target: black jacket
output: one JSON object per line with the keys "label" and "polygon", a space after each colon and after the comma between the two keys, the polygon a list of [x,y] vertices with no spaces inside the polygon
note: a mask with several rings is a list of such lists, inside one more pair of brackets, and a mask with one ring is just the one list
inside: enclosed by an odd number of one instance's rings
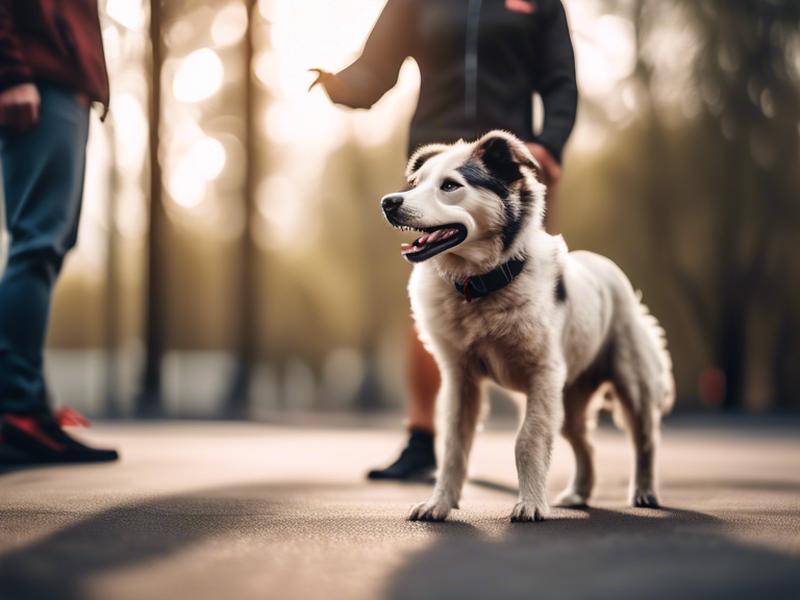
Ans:
{"label": "black jacket", "polygon": [[[433,142],[451,142],[460,138],[473,139],[494,128],[508,129],[523,140],[537,142],[544,146],[560,161],[563,148],[573,127],[577,104],[574,56],[565,13],[560,0],[388,0],[358,59],[343,71],[323,81],[333,101],[357,108],[368,108],[395,85],[401,64],[409,55],[415,59],[421,72],[421,86],[418,106],[411,125],[409,153],[422,144]],[[544,108],[544,123],[541,135],[533,136],[532,98],[534,91],[542,96]]]}

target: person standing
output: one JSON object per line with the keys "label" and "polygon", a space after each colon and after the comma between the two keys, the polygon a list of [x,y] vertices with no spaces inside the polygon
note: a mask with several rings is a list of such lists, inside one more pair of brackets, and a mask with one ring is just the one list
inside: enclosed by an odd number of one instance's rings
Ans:
{"label": "person standing", "polygon": [[0,147],[6,224],[10,240],[5,268],[0,279],[0,453],[17,464],[112,461],[118,458],[116,451],[90,448],[64,432],[50,408],[43,370],[43,354],[53,289],[67,252],[76,244],[82,199],[90,107],[94,101],[102,105],[104,117],[109,105],[109,89],[96,0],[0,0]]}
{"label": "person standing", "polygon": [[[402,62],[412,56],[420,67],[421,83],[418,104],[411,123],[408,148],[409,157],[420,145],[437,142],[451,143],[461,139],[473,140],[492,129],[506,129],[522,139],[541,166],[548,190],[548,215],[545,221],[548,231],[556,232],[554,192],[561,175],[561,154],[573,127],[577,109],[577,90],[573,50],[565,11],[560,0],[388,0],[358,59],[338,74],[316,69],[318,76],[313,85],[322,84],[333,102],[355,108],[369,108],[395,85]],[[407,372],[410,397],[408,415],[409,439],[399,458],[387,468],[370,471],[369,479],[427,479],[435,468],[434,439],[434,408],[440,381],[436,363],[413,331],[408,346]],[[533,121],[533,94],[540,94],[544,110],[542,131],[535,135]]]}

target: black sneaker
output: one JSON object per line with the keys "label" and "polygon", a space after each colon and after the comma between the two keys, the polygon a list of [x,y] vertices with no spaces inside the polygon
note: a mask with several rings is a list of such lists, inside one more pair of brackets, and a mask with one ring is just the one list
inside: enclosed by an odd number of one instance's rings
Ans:
{"label": "black sneaker", "polygon": [[48,413],[23,414],[19,413],[7,413],[0,416],[0,440],[3,450],[0,454],[0,461],[6,455],[9,463],[18,465],[26,463],[21,457],[26,457],[28,464],[109,462],[119,459],[116,450],[91,448],[74,439],[64,431],[56,418]]}
{"label": "black sneaker", "polygon": [[371,480],[395,480],[424,481],[429,482],[433,480],[436,467],[436,461],[434,449],[434,437],[432,433],[424,430],[412,429],[407,445],[402,451],[398,459],[386,468],[372,470],[366,476]]}

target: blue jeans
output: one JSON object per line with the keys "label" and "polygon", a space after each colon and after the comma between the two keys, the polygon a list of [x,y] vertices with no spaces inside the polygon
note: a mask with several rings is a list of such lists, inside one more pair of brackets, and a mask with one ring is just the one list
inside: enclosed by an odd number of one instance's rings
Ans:
{"label": "blue jeans", "polygon": [[32,129],[22,132],[0,127],[0,157],[2,161],[6,226],[10,235],[10,245],[5,269],[0,280],[0,412],[25,412],[47,410],[47,399],[43,369],[43,355],[53,288],[67,252],[75,245],[81,208],[90,110],[71,92],[54,86],[38,85],[41,98],[40,120]]}

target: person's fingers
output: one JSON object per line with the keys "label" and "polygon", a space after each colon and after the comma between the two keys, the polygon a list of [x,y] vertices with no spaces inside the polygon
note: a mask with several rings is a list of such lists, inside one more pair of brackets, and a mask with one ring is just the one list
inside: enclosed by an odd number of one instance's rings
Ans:
{"label": "person's fingers", "polygon": [[552,178],[552,166],[546,155],[542,153],[538,153],[537,159],[540,165],[542,174],[546,184],[549,186]]}
{"label": "person's fingers", "polygon": [[13,105],[11,115],[8,123],[19,131],[24,131],[30,129],[36,122],[35,106],[31,103]]}
{"label": "person's fingers", "polygon": [[17,105],[15,112],[15,119],[17,128],[21,131],[24,131],[30,128],[32,124],[32,119],[31,106],[27,104],[23,105]]}
{"label": "person's fingers", "polygon": [[322,83],[324,78],[327,73],[323,70],[318,68],[312,68],[308,70],[308,71],[316,74],[316,78],[309,86],[307,91],[311,91],[315,86]]}
{"label": "person's fingers", "polygon": [[550,185],[554,185],[560,180],[561,176],[561,168],[555,163],[550,164],[549,180],[550,178]]}
{"label": "person's fingers", "polygon": [[554,159],[550,156],[548,152],[542,152],[540,160],[546,175],[548,185],[551,185],[557,182],[560,177],[560,168]]}
{"label": "person's fingers", "polygon": [[36,102],[32,104],[31,116],[32,120],[32,126],[34,126],[39,122],[41,106],[39,102]]}
{"label": "person's fingers", "polygon": [[20,119],[19,110],[19,106],[14,103],[9,103],[4,106],[4,116],[6,125],[14,129],[18,129],[19,117]]}
{"label": "person's fingers", "polygon": [[22,114],[21,105],[14,103],[5,105],[5,115],[6,125],[17,130],[22,129],[21,124],[24,119],[24,115]]}

